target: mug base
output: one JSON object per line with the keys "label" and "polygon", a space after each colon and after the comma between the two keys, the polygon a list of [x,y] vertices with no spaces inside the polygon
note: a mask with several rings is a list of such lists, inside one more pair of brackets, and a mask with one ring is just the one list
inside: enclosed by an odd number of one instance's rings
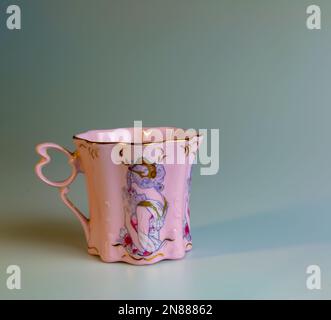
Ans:
{"label": "mug base", "polygon": [[165,255],[164,253],[160,252],[154,254],[154,255],[146,257],[138,257],[132,256],[127,253],[124,253],[119,259],[107,257],[103,255],[98,252],[97,248],[93,247],[88,247],[88,253],[91,255],[100,257],[101,261],[108,263],[121,262],[123,262],[134,265],[147,265],[154,264],[160,261],[165,260],[177,260],[182,259],[185,257],[186,253],[192,249],[192,244],[188,243],[186,246],[184,253],[179,255]]}

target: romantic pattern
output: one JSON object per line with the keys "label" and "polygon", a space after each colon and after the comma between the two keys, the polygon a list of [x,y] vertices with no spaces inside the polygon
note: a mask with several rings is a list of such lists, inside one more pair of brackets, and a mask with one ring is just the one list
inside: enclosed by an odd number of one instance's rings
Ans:
{"label": "romantic pattern", "polygon": [[127,185],[123,190],[122,194],[125,205],[125,226],[120,231],[120,237],[119,241],[129,254],[134,256],[147,257],[161,248],[164,243],[160,238],[160,231],[164,224],[165,219],[168,207],[168,201],[162,193],[164,186],[164,178],[166,174],[164,166],[160,164],[152,164],[144,162],[141,164],[132,165],[128,166],[127,179]]}
{"label": "romantic pattern", "polygon": [[185,206],[183,222],[183,238],[187,240],[189,242],[191,241],[190,222],[190,215],[189,200],[190,196],[191,180],[191,170],[190,168],[189,178],[188,176],[187,183],[187,192],[185,202]]}

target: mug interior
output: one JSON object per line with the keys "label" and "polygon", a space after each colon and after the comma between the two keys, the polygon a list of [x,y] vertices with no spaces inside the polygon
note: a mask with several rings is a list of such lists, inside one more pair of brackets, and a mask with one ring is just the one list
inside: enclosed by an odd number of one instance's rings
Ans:
{"label": "mug interior", "polygon": [[139,144],[156,143],[161,142],[183,140],[181,139],[189,140],[194,137],[199,136],[198,132],[194,129],[183,129],[172,127],[168,127],[150,128],[146,127],[144,128],[124,128],[101,130],[93,130],[87,131],[83,133],[77,134],[73,137],[75,139],[84,140],[88,142],[97,143],[120,143],[118,142],[133,144]]}

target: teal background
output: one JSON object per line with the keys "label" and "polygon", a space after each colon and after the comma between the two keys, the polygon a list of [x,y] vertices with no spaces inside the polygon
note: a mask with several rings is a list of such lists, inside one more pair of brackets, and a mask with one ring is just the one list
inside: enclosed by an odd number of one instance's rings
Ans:
{"label": "teal background", "polygon": [[[331,243],[330,224],[331,194],[330,101],[331,2],[298,0],[132,0],[110,1],[101,0],[11,1],[2,0],[0,4],[0,273],[0,298],[9,299],[41,298],[162,299],[171,298],[300,299],[331,298]],[[137,267],[124,264],[105,264],[87,254],[82,230],[72,214],[60,201],[56,190],[43,184],[36,178],[33,169],[38,158],[33,149],[38,142],[51,141],[72,149],[71,135],[90,129],[133,126],[133,120],[142,120],[145,126],[170,126],[220,129],[220,172],[213,176],[200,176],[198,166],[194,169],[191,208],[194,249],[184,260],[163,262],[149,267]],[[6,27],[6,7],[14,2],[22,8],[22,31],[9,31]],[[306,29],[306,7],[311,4],[321,5],[323,30],[313,31]],[[6,288],[6,267],[15,263],[22,268],[22,290],[12,292]],[[306,267],[312,264],[320,265],[322,272],[322,290],[309,291],[306,287]],[[69,171],[64,157],[53,153],[55,159],[47,172],[53,177],[64,177]],[[81,176],[72,188],[72,199],[86,212],[85,188]]]}

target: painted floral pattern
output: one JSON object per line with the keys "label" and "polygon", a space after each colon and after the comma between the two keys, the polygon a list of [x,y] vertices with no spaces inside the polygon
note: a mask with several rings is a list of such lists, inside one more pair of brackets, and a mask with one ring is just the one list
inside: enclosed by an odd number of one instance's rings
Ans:
{"label": "painted floral pattern", "polygon": [[188,176],[187,183],[187,192],[185,202],[185,206],[183,224],[183,238],[187,240],[189,243],[191,240],[190,221],[190,215],[189,200],[190,196],[191,180],[191,170],[190,168],[189,178]]}
{"label": "painted floral pattern", "polygon": [[120,237],[119,241],[129,254],[143,257],[148,256],[160,249],[164,242],[160,238],[160,231],[164,224],[168,207],[168,203],[162,192],[164,185],[164,178],[166,174],[164,166],[160,164],[154,164],[144,163],[129,166],[127,174],[127,187],[124,188],[122,193],[125,206],[125,225],[120,231]]}

